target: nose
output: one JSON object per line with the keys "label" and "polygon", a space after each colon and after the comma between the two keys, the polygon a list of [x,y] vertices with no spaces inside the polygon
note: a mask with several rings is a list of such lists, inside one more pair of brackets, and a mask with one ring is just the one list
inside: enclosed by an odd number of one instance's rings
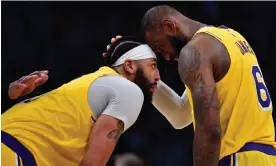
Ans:
{"label": "nose", "polygon": [[159,81],[160,79],[160,74],[158,68],[155,73],[155,81]]}

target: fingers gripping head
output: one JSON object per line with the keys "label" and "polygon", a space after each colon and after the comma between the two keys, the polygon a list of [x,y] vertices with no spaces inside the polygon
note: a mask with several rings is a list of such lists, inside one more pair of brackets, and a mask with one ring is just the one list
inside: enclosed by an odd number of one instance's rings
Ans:
{"label": "fingers gripping head", "polygon": [[110,47],[106,53],[104,61],[104,65],[107,66],[112,67],[115,62],[124,54],[130,50],[140,45],[142,45],[143,44],[136,39],[137,38],[131,37],[124,37],[116,40],[116,41],[109,45],[109,47]]}

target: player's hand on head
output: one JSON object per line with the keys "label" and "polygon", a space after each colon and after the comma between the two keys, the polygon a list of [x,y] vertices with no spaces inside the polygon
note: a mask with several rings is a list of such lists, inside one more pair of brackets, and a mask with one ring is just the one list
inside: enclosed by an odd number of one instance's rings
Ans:
{"label": "player's hand on head", "polygon": [[34,89],[43,84],[48,80],[48,71],[46,70],[42,71],[36,71],[26,76],[21,77],[20,79],[13,82],[9,85],[8,95],[10,99],[16,99],[20,96],[23,96],[28,94],[32,92]]}
{"label": "player's hand on head", "polygon": [[[111,44],[109,44],[107,45],[106,50],[107,52],[109,50],[110,46],[110,45],[114,43],[119,39],[123,37],[121,35],[117,35],[116,37],[111,39]],[[105,51],[102,55],[105,57],[106,56],[106,52]]]}

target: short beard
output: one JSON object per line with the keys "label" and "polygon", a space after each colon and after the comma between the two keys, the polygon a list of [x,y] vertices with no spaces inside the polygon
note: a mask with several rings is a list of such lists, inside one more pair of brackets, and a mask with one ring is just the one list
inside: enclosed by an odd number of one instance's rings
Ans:
{"label": "short beard", "polygon": [[175,50],[177,54],[177,57],[179,57],[179,55],[182,49],[187,43],[187,42],[183,37],[177,36],[168,36],[168,38]]}
{"label": "short beard", "polygon": [[144,72],[140,69],[138,69],[136,73],[136,76],[134,82],[139,86],[142,91],[144,95],[144,102],[152,102],[152,98],[153,94],[150,90],[150,89],[152,85],[152,84],[149,83],[144,75]]}

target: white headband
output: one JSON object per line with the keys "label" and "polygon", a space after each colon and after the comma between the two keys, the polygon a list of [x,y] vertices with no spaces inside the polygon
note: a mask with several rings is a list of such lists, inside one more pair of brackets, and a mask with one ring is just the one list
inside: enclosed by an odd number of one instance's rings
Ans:
{"label": "white headband", "polygon": [[143,59],[154,58],[156,59],[156,55],[155,54],[147,44],[143,44],[143,45],[138,46],[130,50],[122,55],[112,66],[115,67],[113,66],[118,66],[124,63],[127,59],[132,60],[139,60]]}

